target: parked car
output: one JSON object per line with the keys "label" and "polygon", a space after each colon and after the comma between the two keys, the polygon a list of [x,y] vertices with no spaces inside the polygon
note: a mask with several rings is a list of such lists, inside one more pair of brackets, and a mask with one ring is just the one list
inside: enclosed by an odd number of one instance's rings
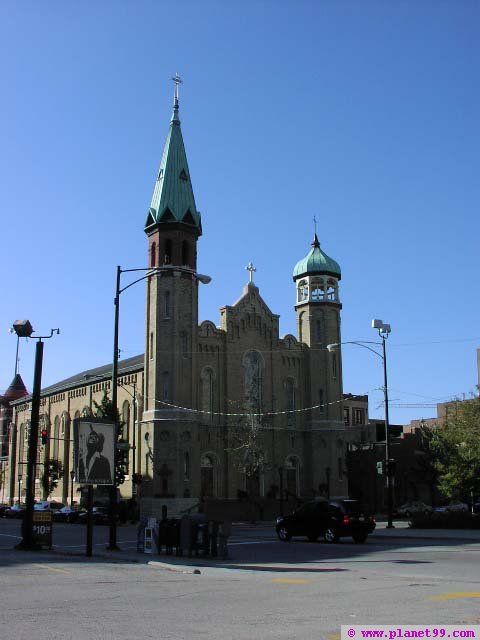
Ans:
{"label": "parked car", "polygon": [[52,501],[51,502],[47,501],[42,501],[34,504],[34,511],[50,511],[54,512],[64,507],[63,503]]}
{"label": "parked car", "polygon": [[374,530],[376,525],[374,517],[366,512],[365,508],[358,500],[340,499],[338,500],[314,500],[306,503],[291,514],[286,516],[279,516],[276,521],[276,531],[280,541],[288,541],[294,536],[305,536],[311,541],[316,541],[319,536],[323,536],[324,540],[329,543],[337,542],[341,537],[352,537],[356,543],[362,543],[366,541],[368,534]]}
{"label": "parked car", "polygon": [[80,515],[83,511],[78,507],[65,506],[53,512],[53,520],[56,522],[62,522],[73,523],[77,522]]}
{"label": "parked car", "polygon": [[5,512],[9,507],[10,506],[6,504],[2,504],[1,506],[0,504],[0,517],[4,517]]}
{"label": "parked car", "polygon": [[[92,507],[92,517],[94,525],[109,525],[110,521],[109,510],[104,507]],[[81,511],[78,516],[77,522],[86,525],[87,521],[88,511]]]}
{"label": "parked car", "polygon": [[459,500],[452,500],[446,507],[446,511],[449,512],[468,512],[469,509],[467,504]]}
{"label": "parked car", "polygon": [[424,503],[420,501],[409,501],[397,508],[396,512],[398,516],[404,516],[408,518],[415,514],[419,514],[428,515],[432,514],[433,510],[431,506]]}
{"label": "parked car", "polygon": [[7,508],[4,513],[4,517],[9,518],[23,518],[23,517],[25,510],[25,506],[17,503],[12,506]]}

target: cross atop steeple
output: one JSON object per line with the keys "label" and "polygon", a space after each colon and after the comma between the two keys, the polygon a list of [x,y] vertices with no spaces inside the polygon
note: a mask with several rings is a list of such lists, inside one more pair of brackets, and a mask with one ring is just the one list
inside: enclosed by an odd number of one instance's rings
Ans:
{"label": "cross atop steeple", "polygon": [[251,260],[245,268],[248,272],[249,270],[249,282],[252,283],[253,283],[253,273],[257,270],[254,266]]}
{"label": "cross atop steeple", "polygon": [[315,236],[317,233],[317,222],[315,214],[313,217],[314,226]]}
{"label": "cross atop steeple", "polygon": [[172,81],[173,81],[175,85],[174,94],[175,103],[178,103],[178,90],[179,84],[183,83],[183,82],[177,72],[173,78],[172,76]]}

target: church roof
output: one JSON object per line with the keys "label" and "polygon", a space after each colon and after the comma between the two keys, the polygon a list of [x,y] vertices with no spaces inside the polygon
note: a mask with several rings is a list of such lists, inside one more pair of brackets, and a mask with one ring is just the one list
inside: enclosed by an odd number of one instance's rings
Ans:
{"label": "church roof", "polygon": [[340,279],[341,277],[341,270],[338,263],[321,250],[316,232],[312,244],[312,248],[306,256],[296,264],[293,273],[293,279],[295,280],[305,275],[323,274],[328,275],[332,275]]}
{"label": "church roof", "polygon": [[[101,381],[111,379],[112,373],[112,362],[105,365],[84,371],[68,378],[58,382],[41,390],[41,395],[43,396],[58,392]],[[118,376],[125,375],[142,369],[144,365],[144,354],[118,361]],[[15,399],[21,398],[26,399],[30,397],[25,388],[25,393]]]}
{"label": "church roof", "polygon": [[197,210],[188,166],[184,144],[180,125],[178,97],[176,93],[174,100],[173,112],[169,130],[162,157],[145,226],[146,231],[157,224],[168,223],[184,223],[195,227],[201,235],[201,216]]}

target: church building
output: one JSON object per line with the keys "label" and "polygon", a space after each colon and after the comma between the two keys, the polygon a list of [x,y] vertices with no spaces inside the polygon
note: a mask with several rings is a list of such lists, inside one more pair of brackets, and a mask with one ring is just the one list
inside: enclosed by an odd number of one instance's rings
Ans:
{"label": "church building", "polygon": [[[310,497],[315,495],[348,496],[346,469],[347,438],[344,424],[341,347],[330,353],[325,346],[341,342],[339,282],[341,278],[340,266],[323,251],[316,233],[305,257],[296,262],[292,255],[293,283],[290,290],[297,318],[297,335],[279,336],[279,317],[269,308],[254,281],[255,266],[248,264],[248,280],[236,301],[221,308],[219,320],[198,322],[198,298],[201,287],[211,279],[197,272],[197,252],[201,250],[202,223],[196,203],[181,130],[177,84],[169,130],[145,221],[147,278],[146,283],[145,353],[118,363],[118,406],[124,426],[124,433],[130,444],[128,479],[120,488],[121,497],[130,498],[134,494],[146,501],[166,503],[178,511],[202,500],[235,500],[241,497]],[[39,446],[39,463],[52,458],[62,461],[65,473],[53,497],[67,503],[78,487],[73,476],[71,422],[75,417],[92,416],[105,391],[111,393],[112,364],[80,373],[41,391],[41,428],[48,429],[48,443]],[[13,401],[15,412],[10,431],[9,478],[10,501],[17,500],[26,459],[26,444],[31,404],[29,396]],[[45,498],[39,485],[37,498]]]}

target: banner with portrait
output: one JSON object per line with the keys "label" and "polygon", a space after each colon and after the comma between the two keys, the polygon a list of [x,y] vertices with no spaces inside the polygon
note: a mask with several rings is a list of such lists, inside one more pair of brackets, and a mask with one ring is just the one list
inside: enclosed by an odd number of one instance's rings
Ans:
{"label": "banner with portrait", "polygon": [[82,418],[73,420],[74,434],[74,461],[75,481],[80,484],[110,485],[114,484],[115,436],[115,425],[110,421],[95,419]]}

